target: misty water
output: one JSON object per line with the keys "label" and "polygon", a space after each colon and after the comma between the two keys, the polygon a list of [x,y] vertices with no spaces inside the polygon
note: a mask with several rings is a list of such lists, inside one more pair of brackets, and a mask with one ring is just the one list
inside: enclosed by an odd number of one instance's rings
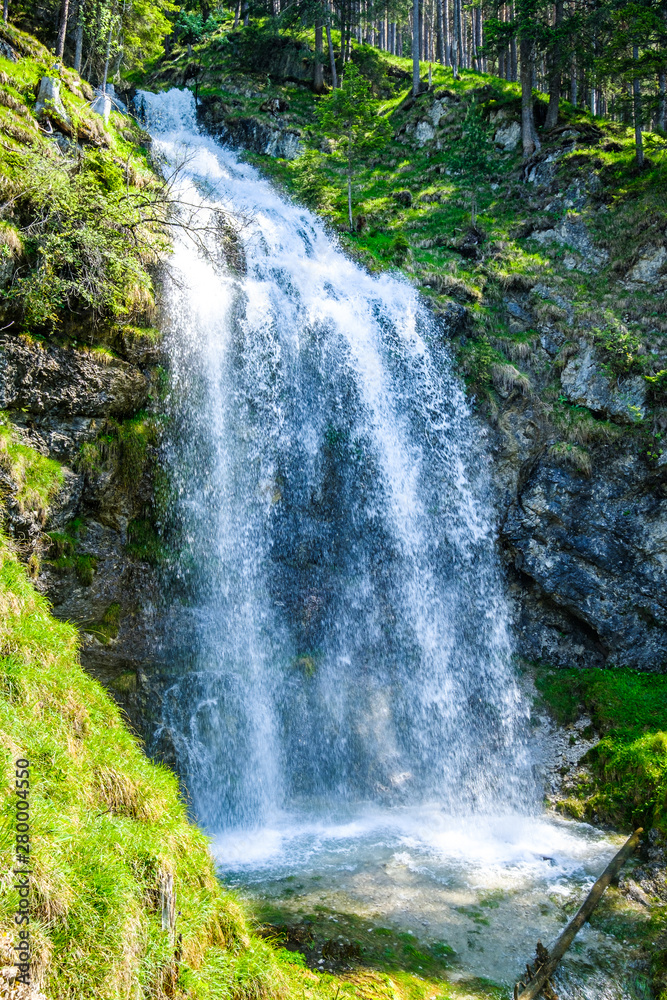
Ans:
{"label": "misty water", "polygon": [[[170,365],[169,428],[163,454],[171,491],[170,532],[180,556],[173,568],[173,598],[189,606],[192,634],[173,651],[173,682],[164,697],[162,730],[169,733],[196,818],[211,835],[222,878],[255,898],[274,901],[297,917],[319,906],[368,919],[368,928],[393,927],[425,940],[444,941],[457,953],[452,975],[479,975],[511,984],[532,956],[538,936],[547,942],[559,934],[571,906],[616,850],[616,843],[587,826],[547,817],[529,735],[529,711],[514,678],[509,620],[494,544],[494,507],[484,429],[474,419],[451,364],[444,334],[407,281],[388,274],[372,276],[344,255],[319,219],[282,196],[238,155],[198,131],[192,94],[174,90],[161,95],[141,94],[140,104],[166,174],[173,172],[183,219],[169,267],[165,324]],[[560,975],[562,995],[607,996],[626,995],[616,973],[620,946],[588,926]]]}

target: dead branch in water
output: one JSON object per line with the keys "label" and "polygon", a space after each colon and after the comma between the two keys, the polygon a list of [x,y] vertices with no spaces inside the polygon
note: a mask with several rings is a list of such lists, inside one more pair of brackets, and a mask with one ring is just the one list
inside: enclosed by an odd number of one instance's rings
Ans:
{"label": "dead branch in water", "polygon": [[548,1000],[556,997],[549,980],[580,929],[592,913],[610,883],[618,874],[625,863],[637,847],[643,828],[638,828],[621,848],[595,883],[585,900],[575,915],[549,950],[542,945],[541,941],[537,942],[535,967],[527,965],[528,983],[519,982],[514,988],[514,1000],[533,1000],[543,989]]}

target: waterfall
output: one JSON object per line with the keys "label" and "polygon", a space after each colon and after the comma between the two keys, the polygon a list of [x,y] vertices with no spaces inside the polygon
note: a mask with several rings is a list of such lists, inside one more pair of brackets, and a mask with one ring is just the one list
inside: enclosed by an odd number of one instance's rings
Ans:
{"label": "waterfall", "polygon": [[166,346],[170,361],[169,422],[162,456],[168,480],[170,541],[176,554],[170,585],[174,600],[189,605],[193,632],[173,650],[174,680],[164,697],[163,726],[168,730],[199,821],[210,831],[261,825],[281,810],[307,814],[361,804],[384,808],[432,803],[451,815],[525,812],[538,801],[522,734],[524,714],[512,669],[508,614],[494,548],[494,515],[484,431],[471,414],[440,327],[406,279],[390,274],[371,275],[344,255],[324,224],[306,209],[284,198],[250,166],[198,130],[192,94],[175,91],[141,97],[148,127],[167,171],[179,165],[175,187],[191,224],[176,231],[166,293]]}

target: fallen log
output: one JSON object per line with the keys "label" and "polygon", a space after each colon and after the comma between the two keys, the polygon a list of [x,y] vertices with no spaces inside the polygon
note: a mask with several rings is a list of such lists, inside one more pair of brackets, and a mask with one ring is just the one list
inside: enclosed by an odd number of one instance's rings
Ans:
{"label": "fallen log", "polygon": [[616,877],[625,863],[637,847],[643,828],[638,828],[627,840],[595,883],[582,905],[549,950],[538,940],[536,952],[536,962],[533,968],[527,965],[528,983],[519,982],[514,988],[514,1000],[533,1000],[544,989],[548,998],[555,996],[549,981],[563,956],[569,948],[578,932],[594,910],[611,881]]}

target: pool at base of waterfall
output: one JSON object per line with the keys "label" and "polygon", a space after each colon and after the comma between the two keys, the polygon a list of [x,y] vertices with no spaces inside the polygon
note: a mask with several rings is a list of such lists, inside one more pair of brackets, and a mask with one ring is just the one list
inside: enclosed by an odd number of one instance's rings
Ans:
{"label": "pool at base of waterfall", "polygon": [[[370,808],[341,810],[336,814],[280,814],[260,829],[224,832],[213,837],[213,849],[224,883],[241,891],[266,934],[304,955],[309,966],[324,972],[345,971],[361,966],[384,969],[403,968],[415,974],[453,980],[484,979],[508,988],[524,975],[526,962],[533,962],[537,939],[548,945],[558,936],[623,840],[588,826],[547,815],[450,818],[434,807],[385,811]],[[626,967],[631,948],[622,935],[636,933],[636,923],[649,920],[640,906],[628,902],[612,888],[602,904],[605,916],[583,926],[555,979],[559,997],[624,998],[642,996]]]}

